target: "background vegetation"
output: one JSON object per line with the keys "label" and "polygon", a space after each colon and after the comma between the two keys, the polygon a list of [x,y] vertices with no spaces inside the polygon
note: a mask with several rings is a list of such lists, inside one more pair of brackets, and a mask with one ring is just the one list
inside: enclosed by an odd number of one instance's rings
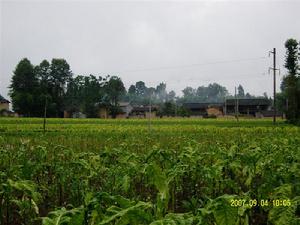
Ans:
{"label": "background vegetation", "polygon": [[[195,89],[191,87],[183,88],[183,97],[178,97],[174,91],[167,92],[166,83],[161,83],[155,87],[147,87],[143,81],[139,81],[132,85],[126,90],[122,81],[118,76],[105,76],[105,77],[93,75],[86,76],[80,75],[75,76],[72,72],[68,63],[63,59],[53,59],[50,64],[46,59],[36,66],[32,65],[30,61],[25,58],[19,62],[13,74],[10,89],[10,94],[12,101],[14,111],[26,117],[40,117],[44,115],[44,109],[47,104],[47,117],[62,117],[65,110],[70,113],[77,112],[82,112],[90,118],[98,117],[99,107],[106,107],[113,117],[120,111],[119,102],[124,101],[129,102],[133,105],[149,105],[150,102],[156,105],[160,105],[160,110],[159,115],[175,116],[175,110],[179,116],[186,116],[186,111],[179,106],[186,102],[223,102],[225,97],[230,98],[230,95],[226,88],[216,83],[209,84],[208,86],[200,86]],[[256,97],[245,92],[243,87],[239,84],[237,96],[240,98],[245,98]],[[268,98],[265,93],[263,97]]]}
{"label": "background vegetation", "polygon": [[[99,106],[106,107],[113,117],[120,111],[119,105],[119,101],[127,101],[134,105],[146,105],[150,103],[160,105],[160,110],[159,115],[173,116],[178,108],[178,116],[186,116],[187,112],[182,108],[178,107],[183,103],[188,102],[223,102],[225,98],[232,98],[226,88],[217,83],[213,83],[206,86],[200,86],[197,88],[187,87],[182,90],[183,95],[179,98],[174,91],[167,91],[166,87],[166,83],[161,83],[155,87],[147,87],[143,81],[139,81],[132,85],[126,90],[122,81],[118,76],[112,76],[106,75],[105,77],[92,75],[86,76],[80,75],[74,76],[68,63],[63,59],[52,59],[51,63],[44,59],[38,66],[33,66],[28,59],[24,58],[17,65],[13,75],[10,90],[10,94],[14,110],[21,115],[39,117],[43,116],[45,105],[47,105],[48,113],[48,117],[62,117],[65,110],[69,112],[82,112],[91,118],[98,116]],[[299,123],[300,113],[300,97],[299,60],[300,54],[298,41],[294,39],[288,39],[285,44],[286,50],[285,66],[287,73],[282,80],[281,87],[281,92],[277,94],[277,110],[285,113],[289,122],[295,123]],[[239,84],[237,95],[238,98],[255,98],[255,96],[245,92],[243,87]],[[262,97],[269,98],[265,92]]]}

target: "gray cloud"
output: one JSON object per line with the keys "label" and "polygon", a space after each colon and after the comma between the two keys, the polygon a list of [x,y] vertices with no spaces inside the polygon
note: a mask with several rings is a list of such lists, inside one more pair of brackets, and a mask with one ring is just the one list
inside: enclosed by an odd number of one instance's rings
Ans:
{"label": "gray cloud", "polygon": [[[219,61],[263,57],[267,57],[268,51],[275,47],[278,51],[278,65],[283,69],[285,51],[283,46],[286,39],[292,37],[300,39],[300,21],[297,17],[300,6],[300,2],[294,1],[236,1],[166,2],[154,1],[133,2],[121,1],[117,2],[89,1],[1,1],[0,78],[0,93],[7,97],[11,76],[15,66],[21,58],[28,57],[34,65],[39,63],[44,59],[65,58],[70,64],[74,74],[119,75],[127,86],[140,80],[145,80],[147,85],[155,85],[162,81],[167,82],[168,90],[174,89],[178,95],[184,87],[189,86],[195,87],[213,82],[217,82],[227,87],[232,94],[235,85],[242,84],[246,90],[257,95],[266,92],[272,95],[272,76],[267,74],[268,68],[273,61],[269,58],[236,62],[183,67],[180,65],[201,64]],[[145,70],[147,68],[173,67],[168,69],[150,70]]]}

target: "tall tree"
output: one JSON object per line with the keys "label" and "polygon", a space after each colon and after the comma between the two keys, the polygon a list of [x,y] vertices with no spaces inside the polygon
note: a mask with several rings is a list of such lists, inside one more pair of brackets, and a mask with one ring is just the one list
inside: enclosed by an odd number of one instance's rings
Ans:
{"label": "tall tree", "polygon": [[49,83],[51,69],[50,68],[50,64],[47,60],[43,60],[39,65],[35,67],[35,71],[36,75],[39,80],[40,84],[40,86],[43,90],[41,91],[46,92],[47,92],[49,84],[48,86],[48,82]]}
{"label": "tall tree", "polygon": [[51,71],[50,64],[47,60],[43,60],[39,65],[35,66],[34,70],[39,82],[40,95],[39,97],[42,110],[43,112],[46,102],[47,104],[47,115],[50,116],[55,116],[55,112],[56,112],[55,106],[52,101],[51,93],[50,76]]}
{"label": "tall tree", "polygon": [[129,101],[133,104],[147,104],[147,103],[149,100],[149,96],[148,89],[143,81],[137,81],[135,85],[131,85],[128,90],[127,101]]}
{"label": "tall tree", "polygon": [[65,59],[52,59],[50,68],[51,70],[49,80],[49,84],[50,86],[52,99],[56,106],[56,115],[57,117],[61,117],[63,113],[64,107],[64,96],[66,92],[66,88],[67,84],[70,80],[72,77],[72,73],[69,65]]}
{"label": "tall tree", "polygon": [[162,115],[170,116],[174,116],[175,114],[175,103],[171,102],[165,102],[162,106]]}
{"label": "tall tree", "polygon": [[298,63],[298,44],[297,40],[293,39],[289,39],[285,42],[286,54],[285,65],[284,65],[288,72],[288,73],[283,80],[283,85],[281,86],[285,89],[284,90],[287,100],[287,104],[288,106],[286,111],[287,119],[291,121],[295,121],[299,119],[300,115],[300,100],[299,91],[300,93],[299,85],[298,68],[299,70]]}
{"label": "tall tree", "polygon": [[126,90],[122,81],[121,78],[120,78],[116,76],[112,76],[108,82],[106,86],[106,91],[111,105],[110,106],[110,112],[113,118],[115,118],[117,114],[120,110],[118,103],[122,95],[126,94]]}
{"label": "tall tree", "polygon": [[245,94],[243,86],[240,84],[237,89],[238,89],[238,97],[240,98],[244,98],[245,96]]}
{"label": "tall tree", "polygon": [[125,101],[131,102],[132,104],[136,102],[137,97],[136,93],[136,89],[135,85],[130,85],[130,87],[128,89],[127,95],[124,96],[123,99]]}
{"label": "tall tree", "polygon": [[152,102],[155,98],[155,94],[156,90],[154,87],[150,87],[146,89],[146,96],[149,100],[150,97],[152,100]]}
{"label": "tall tree", "polygon": [[142,81],[138,81],[137,83],[136,81],[135,87],[137,96],[141,97],[145,97],[144,96],[146,92],[147,87],[146,86],[144,82]]}
{"label": "tall tree", "polygon": [[65,97],[65,104],[66,110],[70,113],[77,112],[81,110],[82,110],[82,106],[84,99],[83,100],[84,86],[84,76],[79,75],[74,78],[71,78],[67,86],[67,91]]}
{"label": "tall tree", "polygon": [[182,90],[183,94],[183,98],[187,100],[188,101],[192,100],[195,96],[196,90],[191,87],[187,87]]}
{"label": "tall tree", "polygon": [[208,97],[208,88],[204,86],[199,86],[197,89],[196,96],[197,94],[197,99],[199,99],[199,101],[203,102],[207,101]]}
{"label": "tall tree", "polygon": [[[69,113],[78,112],[83,112],[89,118],[98,117],[98,104],[103,104],[102,99],[105,93],[104,88],[106,81],[101,76],[97,77],[93,75],[85,76],[80,75],[71,79],[67,87],[67,91],[65,97],[65,107]],[[109,101],[105,103],[109,104]]]}
{"label": "tall tree", "polygon": [[187,87],[182,91],[183,93],[183,98],[179,101],[184,102],[219,102],[224,101],[225,96],[228,96],[229,92],[228,94],[227,88],[216,83],[211,83],[213,84],[209,84],[206,88],[205,86],[200,86],[196,89],[195,89],[191,87]]}
{"label": "tall tree", "polygon": [[91,76],[85,77],[84,92],[84,105],[83,112],[87,114],[88,117],[96,117],[97,115],[97,109],[96,104],[103,95],[102,85],[103,86],[104,85],[102,82],[102,77],[99,77],[98,79],[93,75],[89,75]]}
{"label": "tall tree", "polygon": [[288,39],[285,43],[286,53],[285,66],[288,71],[289,75],[297,75],[298,69],[298,53],[299,55],[298,48],[298,44],[297,40],[293,39]]}
{"label": "tall tree", "polygon": [[251,94],[247,92],[245,96],[247,98],[253,98],[253,96],[251,96]]}
{"label": "tall tree", "polygon": [[128,90],[128,94],[133,95],[137,94],[136,93],[136,87],[133,85],[131,85]]}
{"label": "tall tree", "polygon": [[171,90],[173,91],[170,91],[167,95],[167,101],[174,102],[175,100],[176,95],[175,91]]}
{"label": "tall tree", "polygon": [[13,75],[10,87],[10,92],[9,94],[12,100],[13,106],[14,111],[25,116],[38,116],[39,112],[35,106],[37,98],[39,95],[38,80],[35,74],[33,65],[31,63],[27,58],[23,58],[17,65]]}
{"label": "tall tree", "polygon": [[225,97],[226,96],[228,95],[228,91],[227,91],[226,87],[224,87],[216,83],[213,83],[208,85],[208,101],[210,102],[214,102],[223,101]]}
{"label": "tall tree", "polygon": [[156,90],[156,94],[160,102],[165,102],[167,96],[166,85],[166,84],[162,82],[162,84],[161,82],[158,86],[157,84]]}

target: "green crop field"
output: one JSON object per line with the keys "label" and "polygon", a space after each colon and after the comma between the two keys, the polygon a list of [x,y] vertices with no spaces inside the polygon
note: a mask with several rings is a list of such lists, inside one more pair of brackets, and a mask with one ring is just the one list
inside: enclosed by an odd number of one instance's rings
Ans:
{"label": "green crop field", "polygon": [[300,128],[288,125],[281,120],[274,126],[271,120],[249,120],[243,119],[238,122],[230,119],[157,119],[151,121],[139,119],[110,120],[92,119],[47,119],[46,132],[43,132],[43,120],[36,118],[0,118],[0,225],[34,224],[55,225],[96,225],[181,224],[233,225],[238,224],[267,224],[271,225],[300,224]]}

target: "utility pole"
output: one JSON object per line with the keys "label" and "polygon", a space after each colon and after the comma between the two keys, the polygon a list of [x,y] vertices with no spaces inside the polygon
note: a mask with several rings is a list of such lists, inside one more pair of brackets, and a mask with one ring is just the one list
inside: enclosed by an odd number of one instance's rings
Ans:
{"label": "utility pole", "polygon": [[151,104],[152,102],[151,101],[151,96],[152,96],[150,93],[150,101],[149,112],[148,125],[149,133],[151,129],[151,114],[152,112],[151,109],[152,111],[151,106],[152,108]]}
{"label": "utility pole", "polygon": [[44,115],[43,126],[43,130],[45,133],[46,127],[46,123],[47,109],[47,97],[46,95],[45,100]]}
{"label": "utility pole", "polygon": [[239,121],[238,116],[238,102],[237,93],[237,89],[235,86],[235,115],[237,122]]}
{"label": "utility pole", "polygon": [[226,95],[225,98],[225,103],[224,114],[226,117],[227,113],[227,108]]}
{"label": "utility pole", "polygon": [[239,96],[237,94],[237,119],[239,122]]}
{"label": "utility pole", "polygon": [[276,48],[273,48],[273,51],[268,52],[272,54],[273,54],[273,67],[268,69],[274,70],[273,71],[273,113],[274,113],[273,118],[273,122],[275,125],[276,121],[276,113],[277,115],[276,108],[276,70],[280,70],[276,68]]}

